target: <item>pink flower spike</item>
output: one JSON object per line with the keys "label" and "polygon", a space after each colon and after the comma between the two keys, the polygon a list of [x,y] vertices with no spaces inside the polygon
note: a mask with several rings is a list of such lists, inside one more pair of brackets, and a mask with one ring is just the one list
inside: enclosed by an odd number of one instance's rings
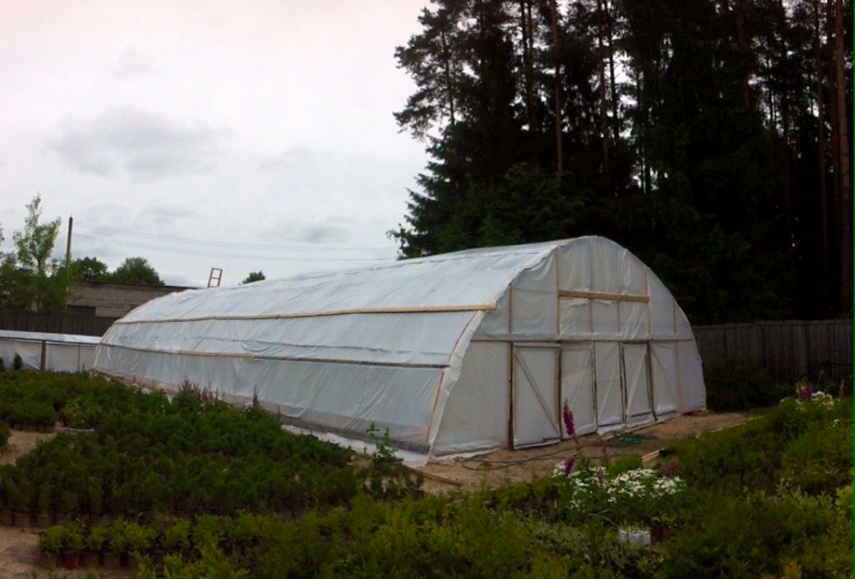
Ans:
{"label": "pink flower spike", "polygon": [[597,477],[598,485],[602,491],[605,487],[605,475],[604,471],[602,467],[599,467],[597,473]]}
{"label": "pink flower spike", "polygon": [[563,407],[563,419],[566,430],[568,437],[571,437],[575,435],[575,429],[574,420],[572,412],[569,407],[568,402],[565,400]]}
{"label": "pink flower spike", "polygon": [[565,461],[564,466],[564,470],[565,476],[569,477],[572,473],[574,469],[577,460],[575,456],[571,456]]}

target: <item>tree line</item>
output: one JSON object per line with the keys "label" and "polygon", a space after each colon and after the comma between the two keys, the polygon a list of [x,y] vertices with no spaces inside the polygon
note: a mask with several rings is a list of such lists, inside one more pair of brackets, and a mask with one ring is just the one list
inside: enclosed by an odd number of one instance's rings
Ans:
{"label": "tree line", "polygon": [[[63,313],[66,309],[66,304],[72,283],[76,281],[91,281],[151,285],[165,285],[157,272],[143,257],[129,257],[113,271],[109,271],[108,266],[96,258],[84,257],[69,262],[55,257],[54,252],[61,222],[60,218],[45,222],[42,218],[41,196],[37,195],[26,207],[28,212],[23,229],[12,234],[13,250],[8,252],[0,252],[0,310],[15,311],[32,311],[42,313]],[[0,227],[0,244],[4,241],[3,231]]]}
{"label": "tree line", "polygon": [[430,159],[410,196],[405,222],[392,232],[405,258],[473,247],[522,243],[592,234],[609,236],[643,259],[668,285],[695,324],[851,314],[852,300],[852,26],[852,0],[435,0],[420,15],[421,31],[395,50],[398,64],[415,80],[416,89],[395,117],[400,127],[425,143]]}
{"label": "tree line", "polygon": [[[12,236],[13,251],[0,252],[0,310],[45,313],[66,313],[68,300],[74,282],[93,282],[161,286],[165,285],[156,269],[144,257],[128,257],[111,272],[107,264],[97,258],[88,256],[72,260],[55,258],[55,249],[61,222],[59,218],[45,222],[42,218],[41,196],[37,194],[27,206],[27,214],[23,230],[15,231]],[[241,283],[246,284],[264,280],[265,274],[261,270],[251,272]],[[0,227],[0,245],[5,240],[2,227]]]}

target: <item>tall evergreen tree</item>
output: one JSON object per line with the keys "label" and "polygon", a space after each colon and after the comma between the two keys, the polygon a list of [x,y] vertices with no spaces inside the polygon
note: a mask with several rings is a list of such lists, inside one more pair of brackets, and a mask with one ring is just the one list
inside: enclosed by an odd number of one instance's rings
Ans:
{"label": "tall evergreen tree", "polygon": [[590,233],[606,234],[627,246],[661,273],[696,323],[830,314],[851,309],[851,277],[840,264],[851,258],[851,222],[851,176],[848,165],[852,103],[852,0],[437,0],[420,17],[424,29],[396,52],[399,64],[412,76],[418,88],[396,117],[401,128],[426,141],[431,158],[410,199],[405,225],[394,232],[404,256],[423,255],[483,245],[537,241]]}

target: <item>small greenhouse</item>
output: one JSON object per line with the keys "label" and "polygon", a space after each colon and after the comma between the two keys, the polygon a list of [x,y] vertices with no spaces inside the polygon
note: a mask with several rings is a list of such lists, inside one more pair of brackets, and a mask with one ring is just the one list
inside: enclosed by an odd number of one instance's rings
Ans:
{"label": "small greenhouse", "polygon": [[577,433],[603,432],[665,419],[706,406],[701,362],[688,320],[665,286],[648,267],[624,248],[603,237],[584,237],[538,244],[471,250],[397,262],[380,266],[298,276],[233,287],[186,291],[151,300],[115,323],[99,342],[94,367],[100,373],[175,390],[186,380],[221,393],[226,399],[248,401],[254,397],[289,424],[352,438],[364,438],[371,425],[388,432],[399,447],[435,456],[504,447],[519,448],[556,442],[562,439],[561,409],[565,400],[574,413]]}

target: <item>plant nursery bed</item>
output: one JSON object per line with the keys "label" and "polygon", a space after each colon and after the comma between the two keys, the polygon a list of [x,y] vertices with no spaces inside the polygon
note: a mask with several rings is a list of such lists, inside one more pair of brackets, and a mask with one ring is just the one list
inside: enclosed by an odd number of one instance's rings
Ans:
{"label": "plant nursery bed", "polygon": [[[575,440],[565,440],[558,444],[520,450],[499,450],[473,458],[431,462],[420,469],[425,475],[424,490],[433,493],[447,492],[460,488],[474,490],[485,484],[489,486],[530,481],[534,478],[551,474],[557,463],[578,452]],[[622,435],[619,431],[605,436],[593,435],[581,436],[578,440],[582,455],[593,460],[599,460],[603,455],[604,444],[610,459],[631,456],[644,457],[671,446],[679,440],[698,436],[703,433],[736,427],[753,418],[753,413],[714,413],[706,411],[700,411],[663,422],[650,424],[630,431],[634,436],[626,436],[625,440],[633,443],[616,445],[608,442]]]}

